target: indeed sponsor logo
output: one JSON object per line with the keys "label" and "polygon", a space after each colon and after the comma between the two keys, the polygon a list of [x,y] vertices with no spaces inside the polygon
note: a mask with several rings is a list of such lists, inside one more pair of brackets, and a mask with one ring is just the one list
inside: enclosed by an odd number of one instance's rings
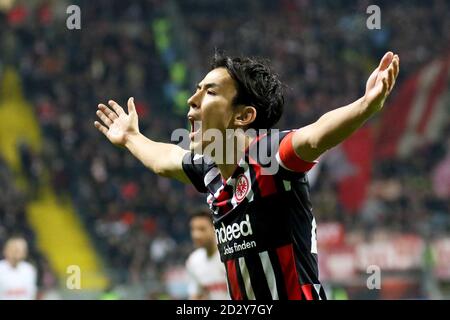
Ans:
{"label": "indeed sponsor logo", "polygon": [[249,215],[247,213],[245,219],[239,223],[234,223],[226,226],[222,223],[222,227],[215,230],[216,234],[217,242],[220,244],[230,241],[234,239],[238,239],[242,236],[247,236],[253,234],[252,227],[250,221]]}

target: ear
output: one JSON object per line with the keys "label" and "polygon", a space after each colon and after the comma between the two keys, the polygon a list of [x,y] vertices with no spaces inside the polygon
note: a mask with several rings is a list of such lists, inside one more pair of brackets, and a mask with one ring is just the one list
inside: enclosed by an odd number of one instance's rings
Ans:
{"label": "ear", "polygon": [[256,109],[252,106],[240,106],[236,111],[234,117],[234,125],[237,127],[248,127],[251,123],[255,121],[257,113]]}

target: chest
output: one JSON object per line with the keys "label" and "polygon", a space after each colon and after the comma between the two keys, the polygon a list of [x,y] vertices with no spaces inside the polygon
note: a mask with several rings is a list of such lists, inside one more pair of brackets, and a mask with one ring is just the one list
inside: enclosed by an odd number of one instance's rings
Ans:
{"label": "chest", "polygon": [[281,181],[277,176],[268,174],[264,170],[259,164],[253,164],[241,163],[234,173],[229,179],[224,180],[217,171],[215,176],[211,178],[207,187],[209,192],[207,196],[207,203],[215,215],[222,216],[239,207],[246,207],[248,204],[289,190],[288,182]]}
{"label": "chest", "polygon": [[195,273],[196,277],[200,281],[202,285],[207,286],[214,283],[223,282],[225,275],[225,269],[223,265],[219,258],[215,259],[207,259],[205,258],[194,266],[193,271]]}
{"label": "chest", "polygon": [[3,296],[12,297],[21,297],[29,294],[30,289],[33,285],[33,279],[31,275],[25,270],[12,270],[4,270],[0,272],[0,290]]}

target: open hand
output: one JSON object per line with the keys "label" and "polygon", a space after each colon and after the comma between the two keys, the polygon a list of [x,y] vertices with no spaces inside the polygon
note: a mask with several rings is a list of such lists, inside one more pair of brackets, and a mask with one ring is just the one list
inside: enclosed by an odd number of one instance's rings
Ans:
{"label": "open hand", "polygon": [[96,113],[103,123],[103,124],[97,121],[94,122],[95,127],[101,132],[114,144],[124,146],[127,141],[129,136],[139,133],[138,118],[134,103],[134,98],[128,98],[128,114],[124,111],[122,107],[111,99],[108,103],[110,107],[103,104],[98,104],[98,109]]}
{"label": "open hand", "polygon": [[378,111],[383,107],[385,100],[392,90],[399,72],[399,56],[388,51],[382,58],[378,67],[371,74],[366,84],[365,100],[369,108]]}

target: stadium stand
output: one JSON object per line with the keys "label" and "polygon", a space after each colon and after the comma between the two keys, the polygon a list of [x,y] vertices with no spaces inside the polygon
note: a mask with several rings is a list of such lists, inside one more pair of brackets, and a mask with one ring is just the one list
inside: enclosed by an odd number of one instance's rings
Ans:
{"label": "stadium stand", "polygon": [[[450,10],[448,1],[379,1],[383,11],[383,29],[370,31],[365,26],[367,1],[355,1],[348,7],[333,1],[323,1],[319,7],[311,1],[214,1],[194,0],[172,1],[81,1],[82,29],[69,31],[65,27],[65,2],[18,2],[14,7],[0,11],[0,29],[9,31],[1,39],[0,78],[5,78],[7,66],[19,74],[24,95],[42,134],[41,148],[33,148],[33,138],[13,139],[0,163],[0,244],[10,233],[24,233],[31,246],[31,259],[40,267],[41,290],[57,287],[61,271],[45,257],[35,237],[41,233],[34,222],[43,220],[27,208],[42,198],[43,183],[53,190],[56,212],[69,201],[85,235],[80,235],[99,255],[96,262],[108,275],[110,285],[125,289],[122,297],[151,298],[183,297],[185,289],[177,285],[185,280],[179,270],[191,248],[187,225],[186,209],[204,202],[193,188],[155,176],[128,154],[106,143],[93,126],[96,104],[111,99],[124,103],[129,96],[135,96],[142,132],[156,140],[169,141],[172,129],[186,127],[187,99],[198,78],[207,68],[216,47],[229,53],[268,57],[286,85],[286,112],[279,124],[279,128],[293,128],[308,124],[330,109],[347,103],[363,92],[367,76],[385,50],[399,51],[402,66],[397,89],[383,113],[347,142],[321,159],[317,182],[312,186],[314,210],[318,220],[319,245],[321,273],[331,298],[406,298],[443,297],[450,275],[447,270],[450,253],[450,176],[450,123],[449,110]],[[380,265],[388,272],[385,290],[366,292],[367,263]],[[2,100],[9,93],[1,91]]]}

